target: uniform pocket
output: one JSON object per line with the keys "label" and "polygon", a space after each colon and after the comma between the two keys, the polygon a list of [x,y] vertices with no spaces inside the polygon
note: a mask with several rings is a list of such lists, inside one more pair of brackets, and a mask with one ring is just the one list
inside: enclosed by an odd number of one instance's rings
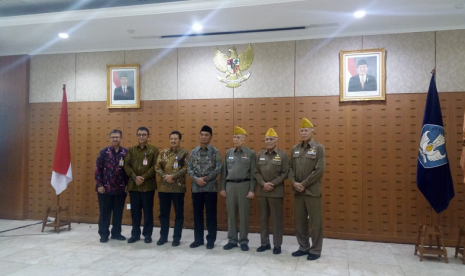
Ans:
{"label": "uniform pocket", "polygon": [[274,160],[273,159],[272,164],[275,165],[281,166],[282,162],[281,160]]}
{"label": "uniform pocket", "polygon": [[226,158],[227,167],[228,169],[232,169],[234,165],[235,159],[235,158],[230,159],[229,157],[227,160]]}
{"label": "uniform pocket", "polygon": [[264,165],[268,162],[265,160],[259,160],[258,164],[260,165]]}

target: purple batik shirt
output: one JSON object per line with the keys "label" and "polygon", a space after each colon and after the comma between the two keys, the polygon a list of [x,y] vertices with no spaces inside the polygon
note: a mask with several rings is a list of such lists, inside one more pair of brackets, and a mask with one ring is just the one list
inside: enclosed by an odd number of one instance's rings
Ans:
{"label": "purple batik shirt", "polygon": [[96,189],[95,187],[96,192],[98,188],[103,186],[105,189],[105,193],[114,195],[121,194],[125,193],[125,189],[127,185],[128,181],[128,177],[125,172],[124,167],[124,159],[128,149],[120,147],[117,153],[112,146],[110,146],[101,150],[97,158],[95,171]]}

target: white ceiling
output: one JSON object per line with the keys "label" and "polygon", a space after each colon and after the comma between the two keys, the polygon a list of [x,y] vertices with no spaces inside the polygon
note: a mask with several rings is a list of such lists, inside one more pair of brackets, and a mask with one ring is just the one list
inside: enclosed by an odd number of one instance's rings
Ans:
{"label": "white ceiling", "polygon": [[[0,31],[0,56],[22,54],[34,55],[39,54],[64,53],[199,46],[250,43],[379,34],[461,29],[465,29],[465,0],[374,0],[370,1],[348,0],[310,0],[306,1],[284,0],[236,0],[232,1],[208,0],[175,1],[127,0],[99,1],[78,0],[0,0]],[[201,22],[204,26],[204,33],[227,32],[307,26],[302,30],[173,38],[159,38],[166,35],[179,35],[191,33],[191,25],[195,22]],[[363,8],[367,13],[366,18],[358,19],[353,18],[353,12]],[[59,32],[67,32],[71,36],[65,40],[58,38]]]}

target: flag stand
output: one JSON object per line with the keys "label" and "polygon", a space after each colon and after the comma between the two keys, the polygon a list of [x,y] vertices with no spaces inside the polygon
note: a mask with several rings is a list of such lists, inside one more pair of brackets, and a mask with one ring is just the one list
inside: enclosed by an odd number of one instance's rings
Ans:
{"label": "flag stand", "polygon": [[[419,259],[421,263],[423,259],[423,255],[438,255],[439,257],[444,256],[445,263],[448,263],[447,253],[446,249],[444,245],[443,234],[442,230],[440,226],[434,226],[422,225],[420,224],[417,242],[416,241],[414,255],[417,255],[417,250],[419,253]],[[425,239],[427,236],[429,239],[429,246],[428,243],[425,247]],[[433,236],[435,236],[436,241],[436,245],[433,245]]]}
{"label": "flag stand", "polygon": [[[60,227],[68,225],[68,231],[72,230],[71,229],[71,223],[69,213],[69,208],[68,206],[62,207],[60,207],[59,199],[59,195],[57,195],[57,206],[53,208],[49,205],[47,209],[45,217],[42,226],[42,232],[44,232],[44,228],[47,227],[52,227],[56,230],[59,235],[60,232]],[[47,219],[48,219],[50,213],[55,213],[55,220],[52,222],[47,223]],[[61,220],[60,212],[66,212],[66,220]]]}

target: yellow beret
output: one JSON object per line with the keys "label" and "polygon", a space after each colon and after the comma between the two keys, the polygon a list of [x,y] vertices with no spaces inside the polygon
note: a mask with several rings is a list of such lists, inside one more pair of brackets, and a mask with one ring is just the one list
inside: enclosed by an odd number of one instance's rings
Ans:
{"label": "yellow beret", "polygon": [[269,128],[269,129],[266,134],[265,136],[270,137],[275,137],[277,138],[278,136],[274,129],[273,128]]}
{"label": "yellow beret", "polygon": [[314,127],[312,123],[306,118],[302,118],[301,125],[300,123],[300,128],[312,128]]}
{"label": "yellow beret", "polygon": [[235,126],[234,131],[234,135],[238,135],[240,134],[247,135],[247,132],[242,128],[238,126]]}

